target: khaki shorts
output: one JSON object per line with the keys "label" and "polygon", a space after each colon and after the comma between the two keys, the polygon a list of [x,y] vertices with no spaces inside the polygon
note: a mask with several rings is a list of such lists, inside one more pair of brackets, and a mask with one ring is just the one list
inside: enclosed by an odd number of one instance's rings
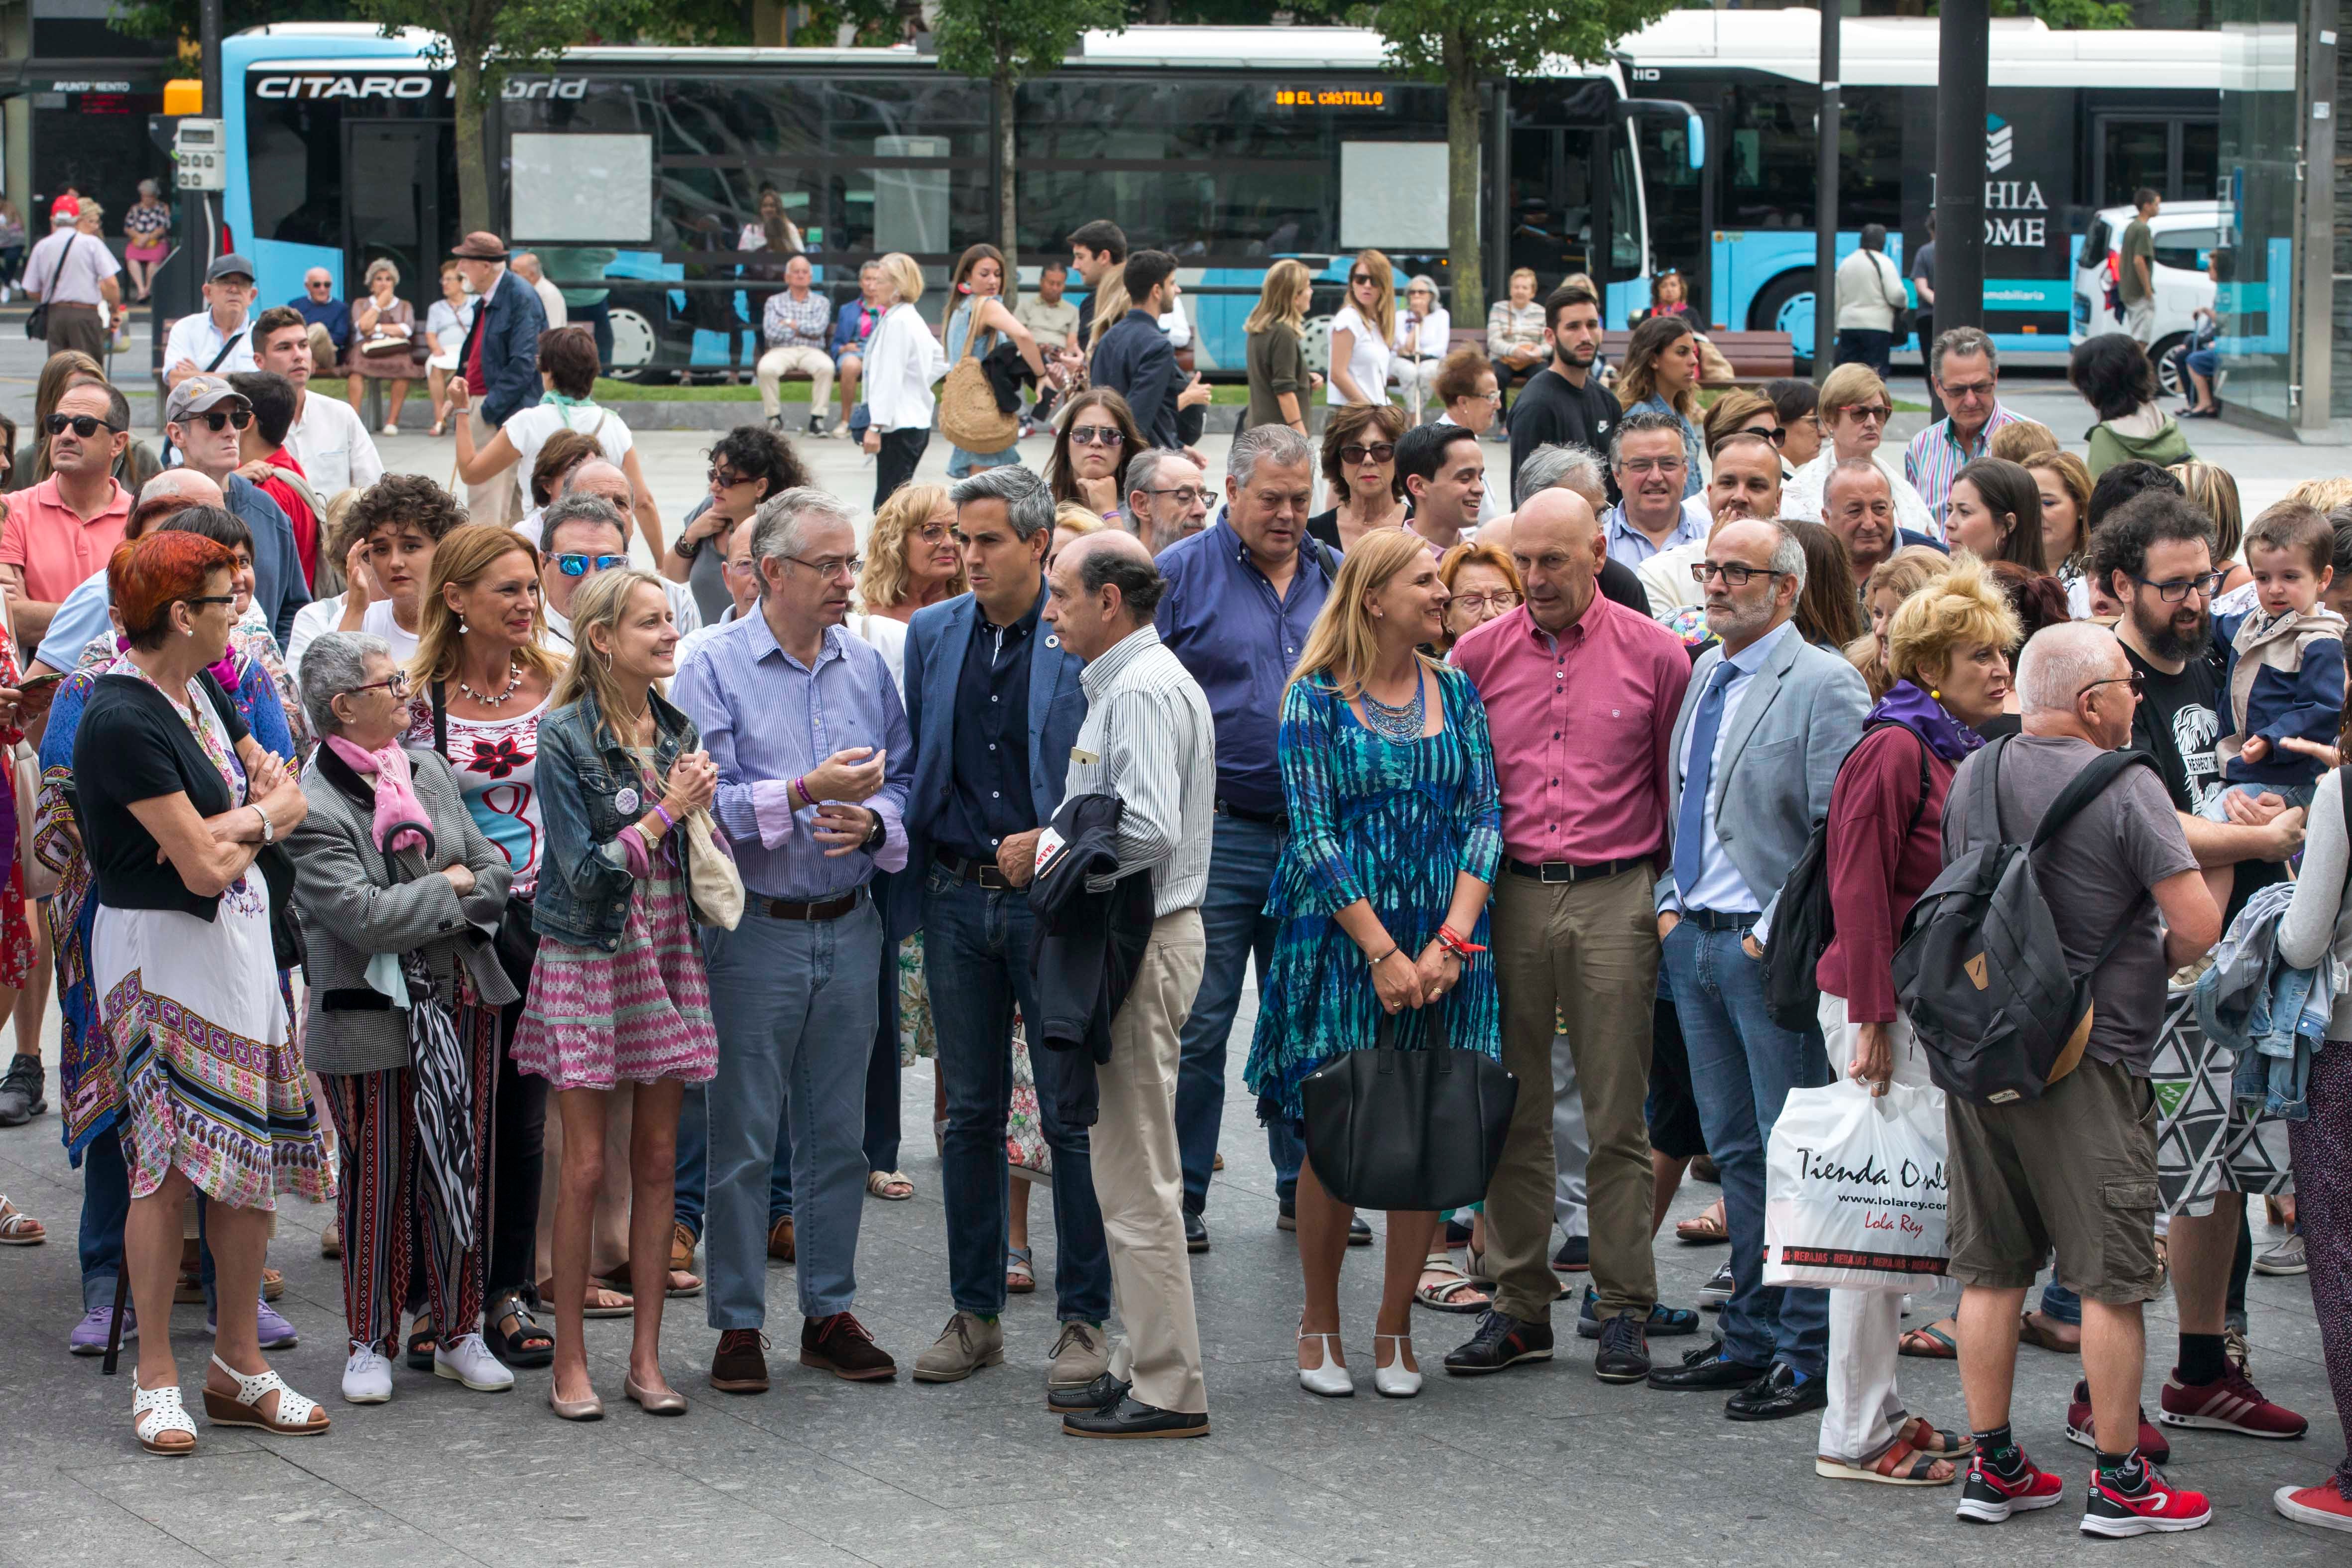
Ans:
{"label": "khaki shorts", "polygon": [[2158,1109],[2149,1084],[2123,1067],[2087,1060],[2037,1100],[1986,1107],[1954,1097],[1948,1099],[1949,1275],[1963,1285],[2021,1290],[2032,1285],[2055,1247],[2059,1280],[2089,1300],[2121,1307],[2154,1299],[2161,1284],[2153,1236],[2158,1196],[2156,1138]]}

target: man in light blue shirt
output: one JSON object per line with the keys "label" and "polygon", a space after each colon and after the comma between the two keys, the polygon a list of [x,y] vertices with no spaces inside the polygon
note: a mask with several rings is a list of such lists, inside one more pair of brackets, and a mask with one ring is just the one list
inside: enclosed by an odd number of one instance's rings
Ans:
{"label": "man in light blue shirt", "polygon": [[1685,498],[1689,462],[1679,421],[1667,415],[1640,412],[1626,415],[1611,433],[1610,448],[1612,469],[1622,500],[1601,515],[1609,557],[1634,569],[1663,551],[1705,539],[1711,522],[1703,489]]}

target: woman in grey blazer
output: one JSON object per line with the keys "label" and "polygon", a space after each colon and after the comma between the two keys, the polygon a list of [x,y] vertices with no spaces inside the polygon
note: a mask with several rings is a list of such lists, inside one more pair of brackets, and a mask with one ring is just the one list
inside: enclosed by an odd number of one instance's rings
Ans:
{"label": "woman in grey blazer", "polygon": [[[396,744],[408,721],[406,679],[380,637],[335,631],[310,645],[303,670],[304,704],[320,743],[302,777],[314,808],[290,842],[307,953],[306,1061],[320,1076],[339,1133],[344,1285],[351,1348],[341,1390],[349,1403],[382,1403],[392,1396],[391,1357],[411,1270],[411,1237],[422,1230],[431,1319],[417,1327],[434,1373],[484,1392],[512,1387],[513,1374],[483,1341],[491,1127],[500,1006],[517,996],[491,946],[511,876],[506,857],[477,827],[443,759]],[[543,1365],[553,1346],[517,1300],[490,1303],[488,1324],[510,1361]]]}

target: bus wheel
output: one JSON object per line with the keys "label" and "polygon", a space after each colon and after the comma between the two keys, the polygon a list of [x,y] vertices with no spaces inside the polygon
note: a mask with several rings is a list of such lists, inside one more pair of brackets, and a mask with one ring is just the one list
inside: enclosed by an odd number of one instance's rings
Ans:
{"label": "bus wheel", "polygon": [[1814,296],[1811,273],[1793,270],[1772,280],[1757,297],[1749,311],[1748,331],[1788,332],[1792,339],[1794,357],[1800,367],[1810,367],[1814,347]]}
{"label": "bus wheel", "polygon": [[640,379],[656,356],[657,338],[653,323],[638,310],[628,306],[614,305],[609,311],[613,345],[610,375],[614,379],[628,381]]}

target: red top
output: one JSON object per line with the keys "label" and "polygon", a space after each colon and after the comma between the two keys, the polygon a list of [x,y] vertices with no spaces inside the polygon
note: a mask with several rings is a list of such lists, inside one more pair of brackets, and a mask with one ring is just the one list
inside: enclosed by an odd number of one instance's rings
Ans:
{"label": "red top", "polygon": [[486,395],[488,389],[487,377],[483,366],[483,347],[486,337],[487,317],[496,289],[495,285],[491,291],[479,297],[477,304],[463,370],[464,378],[473,397],[478,400]]}
{"label": "red top", "polygon": [[[271,475],[257,481],[258,487],[279,505],[289,519],[307,586],[315,589],[319,539],[319,518],[294,486]],[[264,458],[268,464],[302,477],[307,482],[307,473],[289,450],[282,446]]]}
{"label": "red top", "polygon": [[[1851,752],[1835,780],[1828,816],[1827,868],[1836,932],[1816,967],[1816,982],[1822,992],[1845,998],[1850,1023],[1891,1023],[1898,1014],[1890,969],[1901,922],[1943,867],[1942,816],[1956,768],[1906,726],[1873,730]],[[1925,809],[1919,808],[1920,755],[1927,752],[1928,789]]]}
{"label": "red top", "polygon": [[1556,640],[1538,627],[1525,605],[1466,635],[1453,649],[1450,661],[1469,675],[1488,712],[1500,795],[1505,853],[1522,862],[1589,865],[1659,855],[1664,848],[1671,802],[1670,744],[1692,668],[1681,640],[1650,619],[1596,593],[1584,614]]}

